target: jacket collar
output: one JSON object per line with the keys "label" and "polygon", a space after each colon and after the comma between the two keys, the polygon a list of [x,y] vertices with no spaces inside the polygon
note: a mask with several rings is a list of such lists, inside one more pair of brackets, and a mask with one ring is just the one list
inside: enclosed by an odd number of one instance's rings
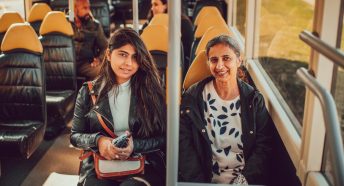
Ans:
{"label": "jacket collar", "polygon": [[[211,81],[214,80],[214,77],[210,76],[212,77],[207,77],[207,78],[193,85],[188,89],[186,90],[186,94],[190,95],[195,98],[198,98],[202,96],[202,92],[206,84]],[[240,99],[246,99],[246,100],[252,96],[254,94],[255,90],[255,89],[246,83],[239,79],[237,79],[239,91],[240,93]]]}
{"label": "jacket collar", "polygon": [[[114,127],[115,123],[114,124],[113,119],[110,107],[108,94],[106,93],[103,98],[99,99],[94,107],[94,111],[100,114],[103,118],[106,124],[109,128],[110,130],[114,131]],[[132,92],[131,94],[128,120],[129,124],[129,128],[131,129],[135,122],[135,118],[136,116],[135,112],[136,98]],[[91,94],[93,93],[96,97],[100,95],[100,92],[104,89],[105,85],[105,82],[103,81],[100,83],[95,83],[95,81],[91,82],[94,84],[93,91],[92,90],[90,94]]]}
{"label": "jacket collar", "polygon": [[[256,90],[252,87],[246,83],[237,78],[239,91],[240,93],[241,111],[243,139],[244,147],[244,154],[247,155],[248,150],[252,143],[252,133],[254,130],[254,119],[250,118],[253,111],[253,106],[252,104]],[[210,145],[210,141],[208,135],[201,131],[205,130],[205,125],[206,121],[205,121],[203,112],[204,108],[202,93],[206,84],[214,79],[213,77],[209,77],[195,84],[188,89],[183,96],[188,98],[183,100],[183,107],[189,108],[191,113],[193,122],[209,143]]]}

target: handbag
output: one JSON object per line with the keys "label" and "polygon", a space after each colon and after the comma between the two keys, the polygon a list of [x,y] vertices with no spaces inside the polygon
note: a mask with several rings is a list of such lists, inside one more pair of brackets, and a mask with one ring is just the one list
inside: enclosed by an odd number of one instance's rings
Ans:
{"label": "handbag", "polygon": [[[125,160],[107,160],[98,153],[91,151],[83,155],[78,159],[82,160],[92,155],[94,159],[94,166],[96,174],[98,179],[120,179],[129,175],[139,174],[143,174],[144,170],[145,157],[139,154],[131,157]],[[118,137],[107,127],[100,114],[96,112],[97,117],[100,123],[103,128],[112,138]],[[93,86],[89,80],[87,83],[91,93]],[[94,94],[91,94],[91,98],[94,105],[95,104],[96,98]]]}

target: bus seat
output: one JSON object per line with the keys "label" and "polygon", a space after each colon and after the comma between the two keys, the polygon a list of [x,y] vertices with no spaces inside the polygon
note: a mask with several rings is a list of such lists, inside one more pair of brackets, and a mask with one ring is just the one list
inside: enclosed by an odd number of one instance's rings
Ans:
{"label": "bus seat", "polygon": [[[106,36],[109,36],[110,30],[110,13],[109,6],[107,2],[107,0],[93,0],[91,1],[90,1],[92,16],[100,22],[102,26],[104,32]],[[68,9],[68,0],[55,0],[50,2],[51,6],[51,7],[53,10],[65,12],[65,14]]]}
{"label": "bus seat", "polygon": [[43,49],[41,44],[33,28],[27,23],[15,23],[10,26],[4,37],[1,47],[3,53],[0,57],[0,73],[2,78],[0,78],[0,140],[0,157],[29,158],[43,140],[46,124],[46,111],[45,88],[45,82],[42,53]]}
{"label": "bus seat", "polygon": [[106,36],[109,37],[110,33],[110,13],[109,6],[107,0],[92,0],[94,1],[90,1],[91,5],[91,10],[92,14],[94,17],[96,19],[101,23],[103,30]]}
{"label": "bus seat", "polygon": [[68,9],[68,0],[54,0],[50,2],[50,6],[52,10],[57,11],[61,11],[66,13]]}
{"label": "bus seat", "polygon": [[[125,26],[127,24],[127,20],[131,20],[133,19],[132,15],[133,9],[132,0],[110,0],[113,8],[111,11],[111,21],[118,25],[118,26],[122,24]],[[151,0],[138,0],[138,6],[139,12],[138,10],[139,16],[139,20],[143,20],[147,19],[147,15],[149,14],[151,6]]]}
{"label": "bus seat", "polygon": [[214,38],[221,35],[226,35],[231,36],[233,35],[227,26],[221,25],[217,26],[215,26],[208,28],[208,29],[202,37],[196,49],[195,53],[196,57],[201,51],[206,49],[206,46],[209,41]]}
{"label": "bus seat", "polygon": [[[148,25],[143,31],[141,35],[141,37],[147,48],[150,52],[160,73],[160,77],[162,78],[163,82],[163,86],[165,86],[166,80],[167,57],[168,49],[168,29],[166,26],[160,25]],[[159,36],[159,40],[157,40],[157,36]]]}
{"label": "bus seat", "polygon": [[149,24],[150,25],[162,25],[168,27],[169,22],[168,21],[168,14],[156,14],[158,15],[154,15],[154,16],[151,20]]}
{"label": "bus seat", "polygon": [[186,74],[183,85],[183,90],[187,90],[189,87],[195,83],[208,77],[211,76],[211,73],[207,64],[207,60],[206,51],[204,50],[202,50],[196,57],[193,61],[189,68],[187,73]]}
{"label": "bus seat", "polygon": [[37,35],[39,35],[39,31],[42,21],[48,12],[52,11],[50,7],[45,3],[35,3],[32,7],[29,13],[28,20],[27,20],[34,29],[36,31]]}
{"label": "bus seat", "polygon": [[195,27],[199,24],[200,20],[204,19],[204,17],[208,14],[218,14],[220,17],[221,15],[220,11],[215,7],[213,6],[204,6],[200,11],[198,15],[196,17],[194,21],[194,25]]}
{"label": "bus seat", "polygon": [[49,5],[50,5],[50,1],[52,0],[32,0],[32,5],[36,4],[37,3],[45,3]]}
{"label": "bus seat", "polygon": [[[148,25],[143,31],[141,35],[141,37],[147,48],[150,52],[155,62],[160,73],[160,75],[163,81],[163,86],[165,86],[166,80],[167,57],[168,49],[168,29],[166,26],[160,25]],[[182,42],[181,44],[181,58],[180,62],[182,77],[183,80],[184,78],[184,63],[183,59],[184,59]],[[159,39],[157,39],[157,36],[159,36]]]}
{"label": "bus seat", "polygon": [[[163,51],[167,53],[168,51],[168,29],[166,26],[160,25],[148,25],[143,31],[141,35],[141,37],[144,42],[146,46],[149,51],[158,50]],[[157,36],[159,36],[158,40],[157,37]]]}
{"label": "bus seat", "polygon": [[18,12],[11,11],[3,13],[0,17],[0,46],[6,32],[11,25],[11,24],[16,23],[23,23],[24,21],[24,20],[20,15]]}
{"label": "bus seat", "polygon": [[199,39],[203,36],[207,29],[211,27],[211,26],[220,25],[227,26],[227,25],[223,18],[216,14],[207,14],[207,16],[206,14],[202,20],[201,19],[196,29],[194,34],[195,38],[199,38]]}
{"label": "bus seat", "polygon": [[190,61],[192,61],[195,57],[195,55],[196,49],[201,39],[204,34],[210,27],[217,26],[222,26],[227,27],[226,23],[225,22],[222,17],[220,17],[217,15],[213,15],[207,14],[200,22],[195,32],[195,38],[192,44],[190,54]]}
{"label": "bus seat", "polygon": [[65,128],[70,116],[72,115],[76,94],[76,69],[75,54],[73,40],[73,28],[66,18],[64,13],[59,11],[52,11],[47,14],[42,22],[40,30],[40,40],[44,49],[43,56],[45,65],[46,77],[46,95],[48,122],[46,133],[46,138],[54,137]]}
{"label": "bus seat", "polygon": [[217,8],[221,14],[224,19],[227,19],[227,9],[226,11],[227,6],[225,1],[223,0],[200,0],[196,2],[193,12],[193,14],[192,19],[194,23],[196,19],[196,18],[203,7],[208,6],[212,6]]}

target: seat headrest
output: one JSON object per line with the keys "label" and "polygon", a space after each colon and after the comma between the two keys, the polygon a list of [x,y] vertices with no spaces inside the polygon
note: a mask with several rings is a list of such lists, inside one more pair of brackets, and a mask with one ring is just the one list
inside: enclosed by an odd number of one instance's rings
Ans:
{"label": "seat headrest", "polygon": [[71,36],[74,34],[73,29],[70,23],[67,19],[64,13],[59,11],[52,11],[48,13],[43,20],[40,29],[40,35],[43,35],[48,34],[54,32],[58,32],[66,35]]}
{"label": "seat headrest", "polygon": [[150,25],[162,25],[168,27],[168,14],[156,14],[151,20],[149,24]]}
{"label": "seat headrest", "polygon": [[207,63],[207,59],[206,52],[207,51],[203,50],[196,57],[189,68],[184,80],[183,87],[184,90],[188,89],[191,85],[208,77],[212,75],[211,74],[209,67]]}
{"label": "seat headrest", "polygon": [[221,35],[226,35],[231,36],[233,35],[230,31],[228,27],[223,25],[218,25],[220,26],[213,26],[209,28],[208,29],[202,37],[196,49],[195,55],[198,55],[201,51],[206,49],[206,46],[209,41],[214,38]]}
{"label": "seat headrest", "polygon": [[203,36],[207,29],[213,26],[218,25],[222,25],[227,26],[227,25],[223,18],[220,16],[216,14],[208,14],[203,18],[205,19],[200,20],[199,24],[196,29],[195,34],[195,38],[201,38]]}
{"label": "seat headrest", "polygon": [[6,52],[6,51],[10,51],[16,49],[22,49],[30,51],[37,53],[42,53],[43,49],[40,41],[39,40],[37,35],[34,30],[29,24],[30,23],[16,23],[11,25],[4,36],[1,46],[1,51]]}
{"label": "seat headrest", "polygon": [[205,16],[209,14],[218,14],[221,18],[221,14],[219,10],[214,6],[206,6],[202,8],[199,13],[196,17],[194,23],[195,26],[197,26],[202,19],[204,19]]}
{"label": "seat headrest", "polygon": [[7,31],[11,24],[16,23],[23,23],[24,21],[24,20],[20,15],[18,12],[8,11],[10,12],[6,12],[0,16],[0,33],[5,32]]}
{"label": "seat headrest", "polygon": [[168,30],[166,26],[158,25],[149,25],[144,29],[142,35],[141,33],[141,37],[146,46],[149,51],[156,50],[167,52],[168,52]]}
{"label": "seat headrest", "polygon": [[40,21],[44,19],[44,18],[48,12],[52,11],[50,7],[45,3],[35,3],[31,9],[29,13],[28,20],[28,22],[32,23],[32,22],[36,21]]}

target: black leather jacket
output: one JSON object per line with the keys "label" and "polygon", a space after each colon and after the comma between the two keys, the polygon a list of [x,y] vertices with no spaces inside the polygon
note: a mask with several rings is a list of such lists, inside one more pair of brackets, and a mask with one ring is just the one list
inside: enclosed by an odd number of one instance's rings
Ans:
{"label": "black leather jacket", "polygon": [[[97,85],[94,85],[93,91],[90,92],[86,83],[84,83],[79,92],[76,102],[71,133],[70,142],[76,147],[87,151],[91,150],[97,152],[98,150],[97,141],[101,135],[109,136],[100,124],[95,113],[99,113],[108,127],[113,131],[113,120],[107,95],[96,103],[96,105],[93,105],[90,95],[92,94],[99,95],[99,90],[102,88]],[[165,151],[166,139],[165,135],[158,135],[147,138],[139,137],[138,132],[141,125],[135,113],[136,98],[132,91],[130,104],[129,119],[129,127],[133,137],[133,142],[134,146],[133,153],[141,153],[146,155],[146,161],[161,173],[159,176],[165,177]],[[82,183],[86,177],[91,174],[95,174],[92,155],[83,161],[80,168],[80,177],[79,182]]]}
{"label": "black leather jacket", "polygon": [[[212,178],[212,154],[210,141],[205,128],[206,124],[204,117],[204,108],[202,93],[205,85],[214,78],[210,77],[190,87],[184,94],[182,99],[180,125],[179,158],[179,177],[180,181],[189,182],[199,182],[210,183]],[[245,165],[242,173],[245,177],[249,184],[267,184],[268,164],[271,148],[270,144],[272,135],[271,129],[272,125],[272,121],[266,109],[263,96],[249,85],[238,79],[238,84],[240,92],[242,130],[243,134],[242,138],[244,147],[243,146]]]}

